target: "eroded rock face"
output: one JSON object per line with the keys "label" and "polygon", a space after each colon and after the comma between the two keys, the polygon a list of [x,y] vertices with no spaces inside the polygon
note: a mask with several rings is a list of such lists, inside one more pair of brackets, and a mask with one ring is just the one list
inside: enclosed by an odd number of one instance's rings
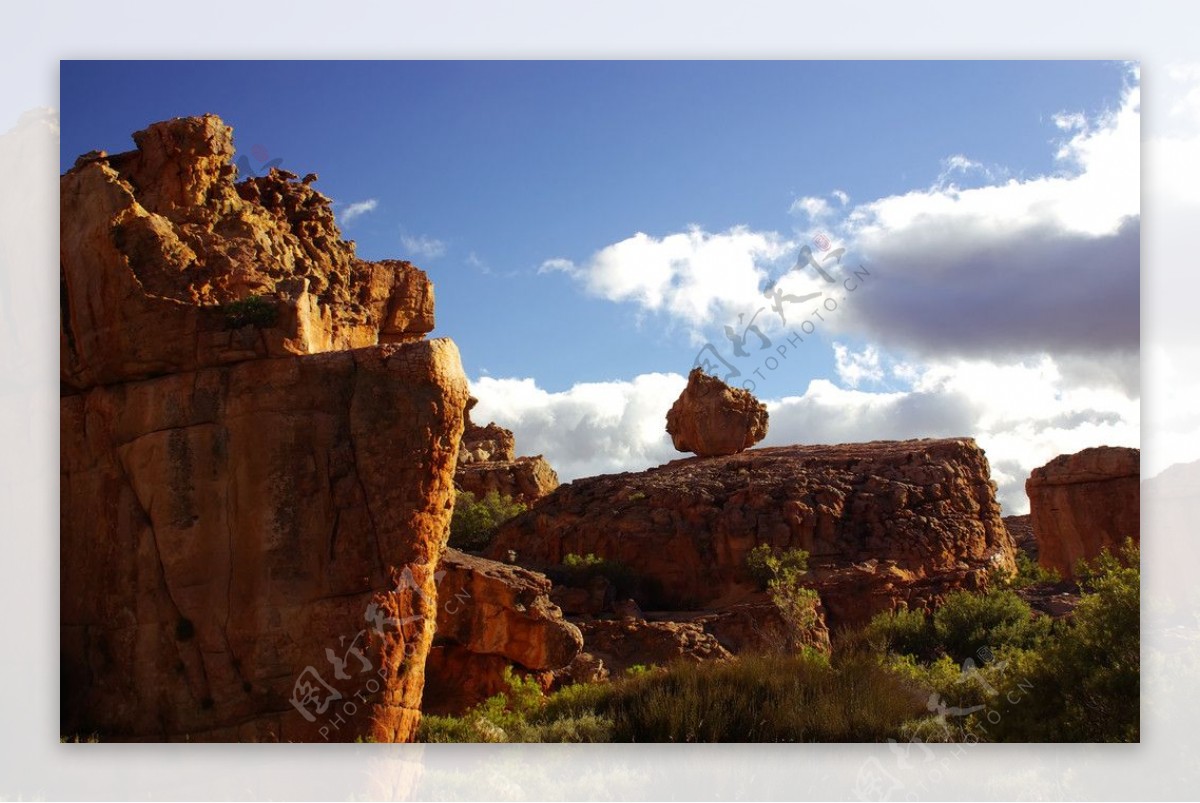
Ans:
{"label": "eroded rock face", "polygon": [[62,732],[99,733],[107,740],[407,740],[416,734],[426,655],[436,624],[435,570],[448,532],[455,466],[468,392],[457,349],[449,340],[420,340],[432,326],[432,288],[424,274],[406,263],[360,261],[335,226],[328,199],[283,171],[234,184],[231,130],[212,115],[158,123],[135,135],[138,151],[114,156],[89,153],[61,178],[61,584]]}
{"label": "eroded rock face", "polygon": [[589,654],[602,661],[609,672],[618,674],[635,665],[665,665],[679,660],[693,662],[730,659],[731,654],[697,622],[626,620],[597,620],[578,623]]}
{"label": "eroded rock face", "polygon": [[563,618],[562,612],[549,598],[551,583],[545,576],[516,567],[447,549],[439,566],[437,644],[426,664],[426,688],[422,710],[433,713],[457,713],[505,689],[503,670],[510,666],[524,674],[551,673],[566,669],[581,652],[583,643],[579,630]]}
{"label": "eroded rock face", "polygon": [[766,407],[755,399],[749,391],[729,387],[722,381],[705,373],[698,367],[689,374],[688,385],[667,413],[667,432],[671,435],[673,444],[678,451],[694,453],[701,457],[732,455],[746,450],[764,438],[767,433],[768,417]]}
{"label": "eroded rock face", "polygon": [[1037,540],[1040,566],[1057,569],[1064,579],[1073,577],[1078,560],[1093,560],[1104,548],[1117,551],[1127,538],[1140,542],[1140,452],[1136,449],[1120,447],[1094,447],[1069,455],[1061,455],[1033,472],[1026,482],[1034,534]]}
{"label": "eroded rock face", "polygon": [[[279,740],[409,739],[417,725],[425,656],[434,630],[434,569],[448,528],[454,459],[467,387],[453,342],[437,340],[296,358],[261,360],[95,389],[62,399],[61,589],[64,732],[98,731],[110,739]],[[362,689],[372,692],[356,702],[358,715],[328,730],[342,702],[317,710],[335,691],[350,700]],[[346,663],[341,679],[327,652]],[[350,654],[356,645],[372,669]],[[312,690],[317,699],[295,706]]]}
{"label": "eroded rock face", "polygon": [[516,457],[513,432],[492,422],[485,426],[476,425],[470,419],[469,411],[478,400],[472,398],[469,403],[466,424],[460,448],[456,482],[459,489],[471,493],[478,499],[493,491],[503,497],[509,497],[528,506],[542,498],[558,487],[559,481],[556,473],[542,455]]}
{"label": "eroded rock face", "polygon": [[[433,289],[425,274],[405,261],[366,262],[355,257],[354,244],[341,239],[328,198],[283,170],[236,183],[231,129],[214,115],[159,122],[134,135],[138,150],[110,156],[98,153],[81,158],[61,179],[61,375],[65,386],[78,389],[272,356],[315,353],[418,339],[433,328]],[[256,297],[258,325],[241,325],[244,316],[229,304]]]}
{"label": "eroded rock face", "polygon": [[661,587],[663,610],[717,609],[747,600],[758,590],[746,567],[746,556],[757,544],[804,549],[810,554],[810,580],[822,597],[831,625],[854,624],[898,603],[928,608],[946,591],[980,584],[992,568],[1014,569],[1014,547],[1002,522],[986,457],[971,438],[765,448],[722,458],[685,458],[648,471],[579,479],[558,489],[532,509],[502,526],[488,554],[501,557],[514,550],[522,564],[538,568],[560,564],[567,553],[592,554],[621,563]]}

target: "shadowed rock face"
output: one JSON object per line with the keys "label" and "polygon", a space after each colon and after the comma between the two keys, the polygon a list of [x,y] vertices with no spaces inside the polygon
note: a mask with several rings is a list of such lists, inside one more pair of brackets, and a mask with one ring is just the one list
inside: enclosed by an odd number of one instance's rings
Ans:
{"label": "shadowed rock face", "polygon": [[1043,567],[1057,569],[1064,579],[1072,578],[1078,560],[1093,560],[1103,549],[1118,550],[1127,537],[1140,542],[1140,452],[1136,449],[1120,447],[1093,447],[1071,455],[1061,455],[1044,466],[1034,470],[1025,485],[1029,497],[1033,531],[1037,541],[1039,562]]}
{"label": "shadowed rock face", "polygon": [[547,683],[551,674],[565,669],[580,653],[583,642],[578,628],[564,620],[561,610],[549,598],[551,583],[545,576],[516,567],[447,549],[439,566],[437,642],[426,663],[426,690],[421,708],[428,713],[457,713],[507,688],[502,674],[509,665],[525,674],[544,675]]}
{"label": "shadowed rock face", "polygon": [[[62,177],[61,622],[61,729],[119,740],[408,740],[416,731],[427,654],[436,622],[434,572],[446,539],[453,498],[453,474],[468,393],[457,349],[450,340],[419,340],[432,324],[432,290],[422,273],[403,263],[364,263],[338,233],[324,197],[282,173],[233,184],[231,131],[215,116],[158,123],[134,136],[140,150],[117,156],[90,155]],[[232,313],[218,305],[258,294],[263,303]]]}
{"label": "shadowed rock face", "polygon": [[532,509],[502,526],[488,554],[499,558],[514,550],[520,563],[534,567],[560,564],[567,553],[595,555],[620,562],[662,586],[663,606],[678,609],[716,609],[751,598],[757,589],[745,566],[748,553],[758,544],[808,550],[811,583],[820,593],[831,625],[855,624],[900,602],[926,608],[951,589],[980,585],[991,568],[1014,568],[1014,547],[1001,520],[986,458],[971,438],[756,449],[728,457],[682,459],[648,471],[581,479],[561,487]]}
{"label": "shadowed rock face", "polygon": [[692,452],[700,456],[718,456],[735,454],[749,448],[767,435],[768,417],[766,407],[755,399],[747,390],[728,387],[723,381],[704,373],[700,368],[694,368],[689,375],[687,386],[667,413],[667,430],[677,451]]}

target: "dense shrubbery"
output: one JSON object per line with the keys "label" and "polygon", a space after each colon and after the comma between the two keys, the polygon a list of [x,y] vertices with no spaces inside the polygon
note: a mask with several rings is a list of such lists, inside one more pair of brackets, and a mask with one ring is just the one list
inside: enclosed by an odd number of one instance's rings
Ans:
{"label": "dense shrubbery", "polygon": [[527,506],[493,490],[488,492],[482,499],[477,499],[473,493],[464,491],[457,492],[451,523],[449,546],[466,551],[480,551],[489,546],[499,526],[509,519],[525,511]]}
{"label": "dense shrubbery", "polygon": [[1006,583],[1010,588],[1021,589],[1036,585],[1055,584],[1062,581],[1060,574],[1054,569],[1047,569],[1042,567],[1022,551],[1018,551],[1016,562],[1017,569],[1015,574],[1008,578]]}
{"label": "dense shrubbery", "polygon": [[[1017,656],[1000,689],[999,699],[1005,703],[998,722],[990,726],[989,734],[1001,741],[1137,741],[1139,737],[1140,677],[1140,590],[1139,549],[1129,541],[1117,556],[1105,552],[1081,577],[1080,584],[1085,594],[1068,625],[1044,649]],[[1029,688],[1024,695],[1014,693]]]}
{"label": "dense shrubbery", "polygon": [[[872,621],[865,634],[870,643],[890,649],[889,667],[931,690],[930,709],[940,716],[909,724],[907,735],[929,740],[968,738],[1001,741],[1136,741],[1139,737],[1140,645],[1139,550],[1130,541],[1117,557],[1107,552],[1079,573],[1082,600],[1072,616],[1053,624],[1048,617],[1029,618],[1030,610],[1012,591],[951,595],[931,619],[917,613],[882,614]],[[947,719],[945,709],[958,719]]]}
{"label": "dense shrubbery", "polygon": [[424,717],[419,737],[423,741],[609,741],[707,742],[728,741],[871,741],[900,736],[902,724],[924,711],[922,691],[872,657],[860,654],[836,667],[818,653],[804,652],[795,655],[745,656],[736,661],[699,664],[680,663],[664,669],[634,673],[612,683],[569,686],[543,699],[532,681],[510,680],[510,693],[491,698],[460,717]]}
{"label": "dense shrubbery", "polygon": [[[732,661],[639,669],[609,683],[572,685],[545,697],[534,682],[509,676],[510,692],[487,700],[461,717],[425,717],[418,737],[424,741],[906,741],[1136,741],[1139,737],[1139,578],[1137,549],[1129,544],[1119,557],[1105,554],[1081,575],[1083,599],[1072,618],[1055,623],[1037,616],[1010,590],[952,594],[932,617],[908,610],[876,617],[864,631],[842,634],[832,659],[812,651],[741,656]],[[571,562],[594,567],[600,561],[586,556]]]}
{"label": "dense shrubbery", "polygon": [[1048,635],[1052,624],[1049,618],[1035,615],[1030,606],[1009,589],[980,594],[962,591],[950,594],[931,618],[919,611],[901,611],[879,614],[868,624],[867,633],[878,645],[895,653],[929,661],[945,654],[958,662],[976,655],[981,648],[994,649],[999,646],[1032,648]]}

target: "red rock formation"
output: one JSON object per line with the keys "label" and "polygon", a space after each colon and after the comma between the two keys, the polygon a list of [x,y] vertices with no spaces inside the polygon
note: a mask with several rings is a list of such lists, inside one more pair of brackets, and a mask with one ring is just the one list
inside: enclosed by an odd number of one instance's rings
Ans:
{"label": "red rock formation", "polygon": [[1026,492],[1030,499],[1033,531],[1037,540],[1040,566],[1057,569],[1064,579],[1073,577],[1076,564],[1081,560],[1093,560],[1105,547],[1116,551],[1127,538],[1140,542],[1140,452],[1136,449],[1120,447],[1093,447],[1071,455],[1061,455],[1033,472],[1026,482]]}
{"label": "red rock formation", "polygon": [[706,374],[699,368],[694,368],[689,375],[687,386],[667,413],[667,430],[677,451],[692,452],[700,456],[719,456],[735,454],[749,448],[767,435],[768,417],[766,406],[760,403],[747,390],[731,388],[719,379]]}
{"label": "red rock formation", "polygon": [[[585,478],[561,487],[531,510],[502,526],[488,554],[501,557],[514,550],[522,564],[540,568],[560,564],[567,553],[590,554],[619,562],[661,586],[664,607],[675,609],[716,609],[747,600],[758,591],[745,566],[748,553],[758,544],[809,551],[812,583],[821,595],[832,624],[856,623],[901,601],[926,607],[948,590],[980,583],[992,567],[1013,568],[1013,546],[1000,518],[986,457],[970,438],[758,449],[723,458],[688,458],[643,472]],[[841,593],[851,575],[854,593]]]}
{"label": "red rock formation", "polygon": [[[214,116],[159,123],[136,135],[139,151],[115,156],[91,155],[62,177],[61,630],[63,732],[98,732],[107,740],[407,740],[417,729],[425,659],[436,623],[434,573],[448,530],[455,460],[468,393],[457,350],[449,340],[418,341],[432,324],[432,290],[422,273],[404,263],[364,263],[339,236],[324,196],[280,173],[234,185],[230,131]],[[232,309],[218,306],[251,293],[264,300]]]}
{"label": "red rock formation", "polygon": [[522,456],[510,461],[493,461],[460,465],[456,473],[456,483],[461,490],[469,492],[480,498],[492,491],[527,505],[531,505],[553,491],[559,484],[557,474],[541,454],[533,457]]}
{"label": "red rock formation", "polygon": [[[160,122],[134,135],[138,151],[84,158],[61,178],[62,382],[76,389],[271,356],[312,353],[418,339],[433,328],[433,290],[425,274],[404,261],[364,262],[355,256],[353,243],[341,240],[327,197],[280,171],[234,184],[232,130],[214,115]],[[228,304],[258,296],[266,326],[239,325]]]}
{"label": "red rock formation", "polygon": [[578,629],[563,619],[561,610],[549,600],[551,582],[543,576],[517,567],[468,555],[454,549],[447,549],[439,566],[437,642],[426,663],[426,689],[421,709],[431,713],[457,713],[507,688],[503,678],[504,669],[510,666],[524,674],[544,674],[548,684],[552,673],[566,669],[581,652],[583,641]]}
{"label": "red rock formation", "polygon": [[596,620],[578,623],[589,654],[602,661],[609,672],[618,674],[635,665],[665,665],[675,661],[699,662],[713,660],[727,660],[732,656],[720,643],[699,624],[693,622],[616,620]]}
{"label": "red rock formation", "polygon": [[478,401],[472,398],[468,407],[468,415],[460,448],[456,480],[458,488],[481,498],[491,491],[530,506],[559,486],[557,474],[542,455],[515,457],[515,440],[512,432],[492,422],[485,426],[479,426],[470,421],[469,410]]}

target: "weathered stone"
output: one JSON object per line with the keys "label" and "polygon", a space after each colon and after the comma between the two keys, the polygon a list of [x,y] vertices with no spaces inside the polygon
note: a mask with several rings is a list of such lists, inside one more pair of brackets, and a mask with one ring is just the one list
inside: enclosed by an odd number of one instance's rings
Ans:
{"label": "weathered stone", "polygon": [[[514,550],[522,564],[545,570],[561,563],[567,553],[591,554],[620,563],[662,588],[658,606],[639,599],[643,609],[717,609],[752,599],[760,591],[745,565],[749,553],[757,544],[808,551],[811,583],[821,595],[832,625],[857,623],[900,602],[923,607],[945,590],[981,585],[992,568],[1014,569],[1014,547],[1001,520],[987,459],[972,439],[962,439],[764,448],[722,458],[688,458],[646,471],[580,479],[562,487],[500,528],[489,554],[501,557]],[[873,589],[861,600],[841,588]]]}
{"label": "weathered stone", "polygon": [[687,386],[667,413],[667,430],[677,451],[692,452],[702,457],[731,455],[746,450],[765,437],[768,426],[767,409],[749,391],[729,387],[722,381],[696,368],[689,373]]}
{"label": "weathered stone", "polygon": [[[448,531],[454,461],[467,389],[456,347],[446,339],[320,355],[262,360],[104,387],[61,399],[61,604],[64,732],[99,732],[107,739],[216,739],[253,737],[300,741],[412,738],[418,721],[424,658],[434,630],[434,569]],[[350,717],[336,700],[324,711],[303,699],[308,689],[328,699],[332,689],[357,705]]]}
{"label": "weathered stone", "polygon": [[438,644],[426,665],[426,688],[422,709],[431,713],[458,713],[492,695],[506,690],[503,673],[508,666],[522,675],[534,674],[547,687],[556,671],[564,670],[581,652],[583,640],[577,628],[563,619],[562,611],[550,600],[551,582],[542,575],[447,548],[439,566],[437,633]]}
{"label": "weathered stone", "polygon": [[89,153],[61,178],[61,636],[63,733],[99,733],[105,740],[407,740],[416,733],[426,657],[436,621],[434,571],[445,543],[453,500],[453,474],[468,393],[457,349],[449,340],[420,341],[433,325],[433,293],[427,277],[407,263],[359,261],[336,227],[328,199],[283,170],[234,184],[231,130],[212,115],[157,123],[134,135],[138,150],[121,154]]}
{"label": "weathered stone", "polygon": [[1140,543],[1140,454],[1138,449],[1119,447],[1093,447],[1074,454],[1061,455],[1033,472],[1026,482],[1026,492],[1029,497],[1033,530],[1037,540],[1040,566],[1057,570],[1064,579],[1074,577],[1077,562],[1094,560],[1105,548],[1117,551],[1127,538]]}
{"label": "weathered stone", "polygon": [[[328,197],[278,171],[236,183],[231,129],[213,115],[159,122],[134,135],[136,151],[109,156],[93,153],[61,177],[61,379],[66,387],[78,389],[266,357],[314,353],[419,339],[433,328],[433,289],[425,274],[405,261],[366,262],[355,257],[353,243],[341,240]],[[253,315],[241,315],[235,303],[254,298]]]}
{"label": "weathered stone", "polygon": [[456,482],[461,490],[470,492],[480,498],[492,491],[527,505],[531,505],[557,488],[559,484],[557,474],[542,455],[529,457],[523,456],[510,461],[476,462],[459,466],[456,475]]}
{"label": "weathered stone", "polygon": [[699,624],[691,622],[628,620],[595,620],[578,622],[587,652],[603,662],[609,671],[618,674],[635,665],[665,665],[675,661],[697,662],[728,659],[732,656],[720,643]]}

